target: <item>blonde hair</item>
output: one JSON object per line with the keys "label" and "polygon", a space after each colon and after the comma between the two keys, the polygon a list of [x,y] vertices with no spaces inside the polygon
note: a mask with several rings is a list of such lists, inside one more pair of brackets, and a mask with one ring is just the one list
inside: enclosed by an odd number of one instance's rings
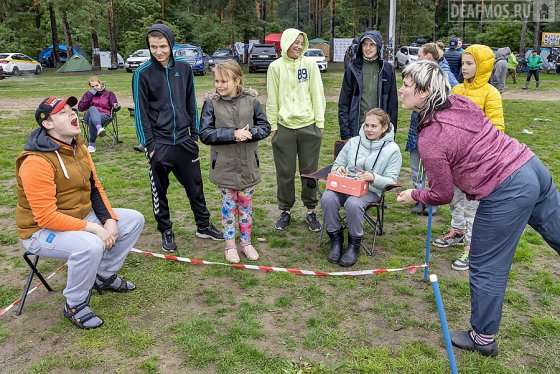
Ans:
{"label": "blonde hair", "polygon": [[240,65],[236,61],[232,59],[228,59],[221,63],[216,65],[213,70],[213,75],[215,79],[217,73],[222,76],[235,81],[235,80],[239,79],[239,85],[238,83],[237,93],[240,93],[243,88],[243,73]]}
{"label": "blonde hair", "polygon": [[442,42],[433,42],[431,43],[427,43],[421,46],[420,49],[422,49],[423,53],[431,56],[434,61],[438,61],[443,57],[444,53],[444,46]]}
{"label": "blonde hair", "polygon": [[391,132],[391,121],[389,115],[383,110],[379,108],[374,108],[369,111],[365,115],[364,119],[370,116],[374,116],[374,117],[378,118],[379,121],[382,127],[387,125],[387,129],[382,133],[381,138],[386,135],[390,130]]}
{"label": "blonde hair", "polygon": [[91,84],[93,82],[99,82],[102,86],[103,82],[96,76],[91,76],[88,83],[90,87],[92,87]]}
{"label": "blonde hair", "polygon": [[426,117],[442,107],[447,101],[448,97],[451,93],[451,87],[449,83],[445,72],[440,68],[436,62],[426,60],[419,61],[406,67],[402,72],[402,79],[410,78],[415,86],[414,91],[418,94],[424,92],[428,94],[419,113],[419,123],[421,123]]}

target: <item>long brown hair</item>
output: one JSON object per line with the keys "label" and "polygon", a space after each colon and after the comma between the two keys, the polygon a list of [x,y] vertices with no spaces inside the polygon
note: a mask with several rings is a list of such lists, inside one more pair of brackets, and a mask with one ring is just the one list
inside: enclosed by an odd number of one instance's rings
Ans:
{"label": "long brown hair", "polygon": [[438,61],[443,57],[444,53],[444,46],[442,42],[430,42],[432,43],[427,43],[421,46],[420,49],[422,49],[423,53],[432,57],[433,61]]}

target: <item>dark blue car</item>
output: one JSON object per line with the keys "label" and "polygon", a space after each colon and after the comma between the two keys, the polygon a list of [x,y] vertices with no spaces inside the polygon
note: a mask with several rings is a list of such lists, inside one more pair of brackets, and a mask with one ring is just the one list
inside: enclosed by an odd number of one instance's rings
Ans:
{"label": "dark blue car", "polygon": [[182,45],[176,45],[174,48],[174,57],[180,59],[186,60],[190,64],[194,74],[203,75],[207,74],[208,68],[208,55],[204,54],[200,47],[188,44],[184,44]]}

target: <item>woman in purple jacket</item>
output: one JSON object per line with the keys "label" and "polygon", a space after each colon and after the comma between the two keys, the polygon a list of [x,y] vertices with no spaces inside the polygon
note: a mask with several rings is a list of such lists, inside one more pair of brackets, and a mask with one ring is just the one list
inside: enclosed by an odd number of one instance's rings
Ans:
{"label": "woman in purple jacket", "polygon": [[451,90],[444,72],[434,62],[422,61],[403,69],[403,85],[400,89],[403,108],[411,109],[419,114],[419,131],[418,148],[431,184],[429,189],[410,189],[402,192],[396,200],[402,203],[409,204],[417,202],[432,206],[448,204],[453,196],[453,185],[457,186],[467,195],[467,199],[480,201],[473,225],[470,256],[471,330],[452,333],[452,341],[455,346],[489,356],[498,355],[498,345],[494,338],[500,324],[504,296],[511,264],[518,241],[527,224],[534,228],[556,252],[560,253],[560,197],[548,170],[527,146],[497,130],[478,106],[465,97],[450,94]]}
{"label": "woman in purple jacket", "polygon": [[89,84],[90,90],[83,95],[78,104],[78,111],[85,111],[84,118],[88,122],[89,130],[89,136],[88,151],[91,153],[95,152],[95,141],[98,136],[103,137],[106,132],[102,125],[110,118],[112,109],[119,106],[115,95],[113,92],[106,90],[105,86],[97,76],[92,76],[89,80]]}

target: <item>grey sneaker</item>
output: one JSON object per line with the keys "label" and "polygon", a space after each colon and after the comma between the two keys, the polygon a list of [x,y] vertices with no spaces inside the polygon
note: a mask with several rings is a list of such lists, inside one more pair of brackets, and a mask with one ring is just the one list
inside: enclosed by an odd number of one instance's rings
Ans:
{"label": "grey sneaker", "polygon": [[171,252],[175,252],[177,248],[174,237],[174,232],[170,229],[169,229],[162,233],[162,248],[164,251]]}
{"label": "grey sneaker", "polygon": [[289,211],[283,211],[277,221],[274,227],[278,230],[283,230],[287,228],[289,224],[291,219],[291,215]]}
{"label": "grey sneaker", "polygon": [[455,261],[451,266],[453,270],[462,271],[470,270],[469,269],[469,251],[464,251],[460,258]]}
{"label": "grey sneaker", "polygon": [[219,230],[211,223],[210,223],[208,227],[204,229],[202,229],[198,228],[196,232],[196,236],[200,238],[216,240],[217,241],[223,241],[224,239],[223,232]]}
{"label": "grey sneaker", "polygon": [[318,221],[315,212],[308,212],[306,216],[306,220],[308,224],[309,229],[314,232],[318,232],[321,231],[321,225]]}
{"label": "grey sneaker", "polygon": [[441,238],[435,239],[433,242],[434,245],[441,248],[446,248],[450,246],[459,245],[463,245],[464,243],[464,233],[462,233],[456,232],[453,228],[452,230]]}
{"label": "grey sneaker", "polygon": [[97,134],[98,137],[104,137],[106,135],[106,131],[105,128],[102,127],[98,129]]}

